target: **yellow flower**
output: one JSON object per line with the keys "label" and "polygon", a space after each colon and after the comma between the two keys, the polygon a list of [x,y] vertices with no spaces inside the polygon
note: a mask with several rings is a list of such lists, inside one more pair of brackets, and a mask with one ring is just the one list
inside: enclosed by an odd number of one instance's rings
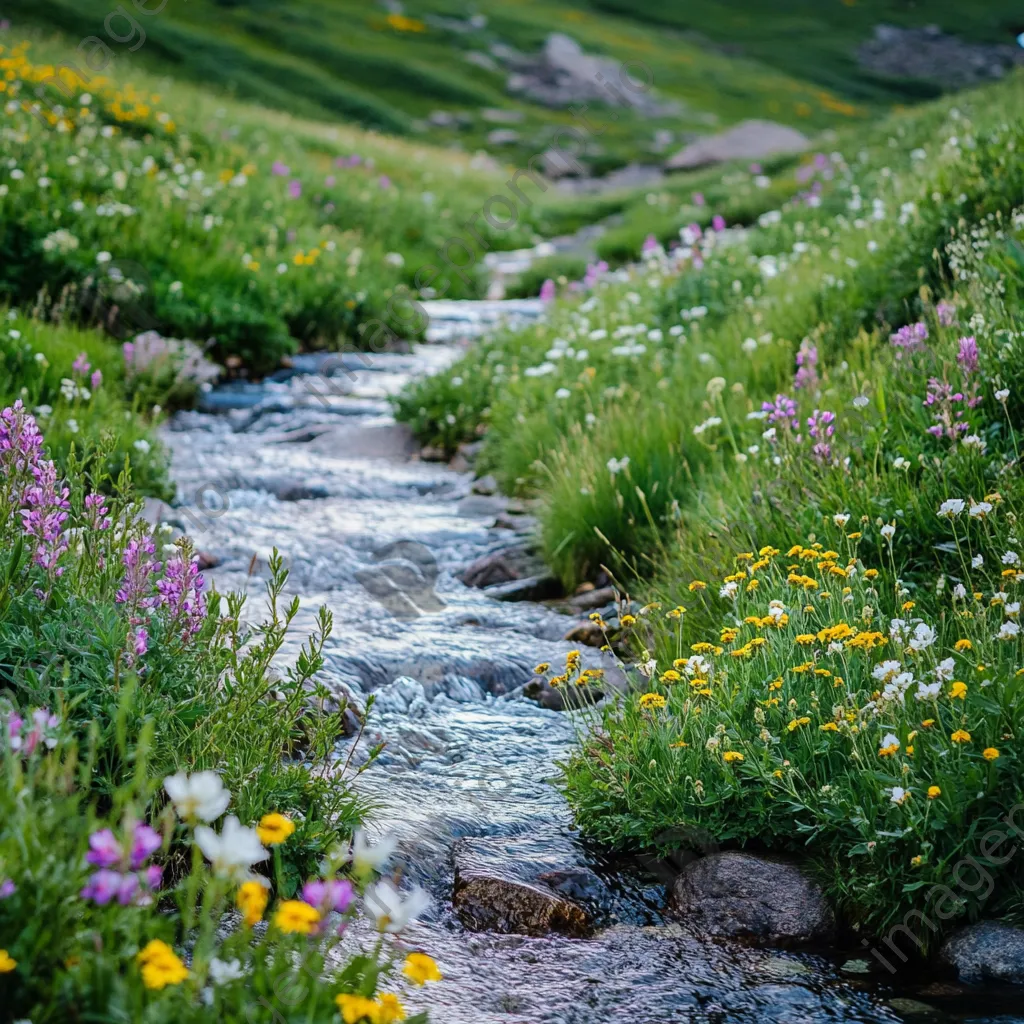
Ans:
{"label": "yellow flower", "polygon": [[810,723],[810,717],[801,717],[796,719],[791,720],[787,725],[788,730],[791,732],[795,731],[799,727]]}
{"label": "yellow flower", "polygon": [[661,677],[661,681],[668,683],[672,683],[680,681],[681,677],[680,673],[674,669],[669,669],[664,672]]}
{"label": "yellow flower", "polygon": [[820,726],[820,731],[826,731],[833,732],[838,731],[838,725],[834,722],[828,722]]}
{"label": "yellow flower", "polygon": [[257,833],[261,842],[268,846],[278,845],[286,841],[296,830],[295,824],[287,817],[279,813],[274,812],[263,816],[256,828]]}
{"label": "yellow flower", "polygon": [[667,702],[664,696],[653,692],[649,692],[642,695],[639,700],[639,706],[644,709],[661,709],[665,707]]}
{"label": "yellow flower", "polygon": [[879,570],[871,568],[873,569],[866,569],[863,574],[863,577],[867,580],[873,580],[877,578],[879,574]]}
{"label": "yellow flower", "polygon": [[273,922],[282,932],[291,933],[309,934],[314,931],[321,918],[320,913],[313,907],[299,900],[286,900],[280,904],[274,916]]}
{"label": "yellow flower", "polygon": [[364,1020],[373,1022],[377,1021],[378,1005],[374,1000],[358,995],[346,994],[336,996],[335,1001],[343,1020],[345,1024],[356,1024]]}
{"label": "yellow flower", "polygon": [[140,966],[143,982],[148,989],[161,990],[168,985],[177,984],[185,980],[189,973],[183,962],[179,959],[170,946],[160,940],[153,939],[137,955],[136,959]]}
{"label": "yellow flower", "polygon": [[813,634],[800,634],[795,637],[795,642],[800,645],[807,646],[813,645],[816,641],[817,637]]}
{"label": "yellow flower", "polygon": [[936,785],[931,785],[927,791],[927,795],[929,800],[933,800],[937,798],[941,795],[941,791],[940,787]]}
{"label": "yellow flower", "polygon": [[695,580],[690,583],[688,588],[690,592],[694,592],[707,589],[707,585],[704,581]]}
{"label": "yellow flower", "polygon": [[6,949],[0,949],[0,973],[9,973],[15,969],[17,965],[17,961],[12,958]]}
{"label": "yellow flower", "polygon": [[968,691],[967,685],[961,681],[954,681],[951,688],[950,695],[951,699],[964,699]]}
{"label": "yellow flower", "polygon": [[954,649],[958,652],[968,651],[972,649],[973,646],[971,641],[967,639],[959,639],[954,645]]}
{"label": "yellow flower", "polygon": [[406,1015],[402,1004],[394,994],[382,993],[379,998],[376,1015],[373,1019],[373,1024],[390,1024],[405,1020]]}
{"label": "yellow flower", "polygon": [[926,719],[921,722],[922,728],[931,728],[935,723],[935,719]]}
{"label": "yellow flower", "polygon": [[544,674],[550,670],[550,664],[546,662],[537,665],[534,669],[534,673],[540,675]]}
{"label": "yellow flower", "polygon": [[256,881],[247,881],[240,886],[235,898],[236,904],[242,912],[246,925],[252,927],[261,920],[269,899],[267,887],[263,883]]}
{"label": "yellow flower", "polygon": [[420,953],[410,953],[406,958],[402,973],[416,985],[421,986],[427,982],[434,982],[442,980],[442,975],[434,960],[428,955]]}
{"label": "yellow flower", "polygon": [[971,741],[971,737],[970,733],[962,729],[959,729],[951,734],[951,739],[954,743],[963,744],[969,743]]}
{"label": "yellow flower", "polygon": [[636,618],[630,614],[625,614],[620,617],[620,625],[627,628],[635,624]]}
{"label": "yellow flower", "polygon": [[921,866],[923,863],[923,858],[920,854],[911,859],[911,866],[916,868]]}
{"label": "yellow flower", "polygon": [[730,750],[723,753],[723,761],[727,763],[736,763],[743,762],[745,759],[743,754],[737,751]]}
{"label": "yellow flower", "polygon": [[1000,754],[999,750],[990,746],[982,752],[982,756],[987,760],[991,762],[999,758]]}

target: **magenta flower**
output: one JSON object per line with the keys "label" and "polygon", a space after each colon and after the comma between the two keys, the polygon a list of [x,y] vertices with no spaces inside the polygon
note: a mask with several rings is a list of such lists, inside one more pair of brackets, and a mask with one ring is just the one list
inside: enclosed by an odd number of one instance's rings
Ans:
{"label": "magenta flower", "polygon": [[289,175],[290,169],[288,166],[279,160],[275,160],[272,165],[271,169],[271,173],[276,176],[281,176],[285,177]]}
{"label": "magenta flower", "polygon": [[957,360],[964,373],[969,375],[977,371],[979,367],[979,354],[975,336],[967,336],[959,339],[959,348]]}
{"label": "magenta flower", "polygon": [[553,301],[556,296],[556,287],[554,281],[548,277],[543,283],[540,290],[539,296],[542,301],[547,302]]}
{"label": "magenta flower", "polygon": [[642,246],[642,253],[646,255],[656,252],[661,248],[656,236],[652,233],[651,233],[646,236]]}
{"label": "magenta flower", "polygon": [[129,862],[132,869],[138,870],[151,855],[161,848],[163,842],[161,834],[148,825],[139,823],[134,826]]}
{"label": "magenta flower", "polygon": [[101,386],[103,379],[103,375],[101,370],[97,369],[92,374],[90,380],[91,389],[95,392]]}
{"label": "magenta flower", "polygon": [[812,453],[819,462],[826,462],[830,460],[832,451],[829,441],[834,433],[835,414],[829,411],[816,410],[807,420],[808,434],[816,442],[812,448]]}
{"label": "magenta flower", "polygon": [[201,592],[204,585],[203,575],[199,574],[197,557],[187,559],[180,548],[176,555],[167,564],[164,578],[156,584],[161,603],[170,610],[174,626],[180,628],[182,640],[186,642],[198,632],[206,616],[205,596]]}
{"label": "magenta flower", "polygon": [[90,371],[90,364],[87,358],[86,353],[82,352],[77,356],[72,365],[72,369],[75,374],[85,375]]}
{"label": "magenta flower", "polygon": [[383,190],[387,190],[392,187],[392,183],[390,178],[386,175],[381,175],[378,180],[379,187]]}
{"label": "magenta flower", "polygon": [[161,567],[160,563],[149,558],[155,551],[155,544],[150,536],[146,535],[141,538],[132,538],[126,547],[122,559],[126,571],[115,599],[119,603],[126,604],[133,608],[150,608],[157,602],[151,594],[149,581],[152,574],[159,571]]}
{"label": "magenta flower", "polygon": [[132,646],[135,657],[140,657],[148,652],[148,632],[144,626],[138,626],[135,632]]}
{"label": "magenta flower", "polygon": [[84,502],[84,509],[89,527],[93,530],[102,531],[110,528],[111,520],[108,515],[109,509],[103,494],[93,493],[86,495]]}
{"label": "magenta flower", "polygon": [[117,865],[123,857],[123,851],[121,845],[112,830],[108,828],[92,833],[89,838],[90,851],[86,855],[87,862],[99,867],[108,868]]}
{"label": "magenta flower", "polygon": [[905,326],[890,336],[890,341],[894,346],[907,351],[917,351],[924,347],[923,343],[929,337],[927,326],[923,321]]}
{"label": "magenta flower", "polygon": [[302,183],[297,179],[292,179],[288,184],[287,189],[289,196],[293,199],[297,199],[301,197],[302,193]]}
{"label": "magenta flower", "polygon": [[936,307],[936,313],[940,325],[945,327],[952,326],[956,319],[956,305],[943,300],[938,303]]}
{"label": "magenta flower", "polygon": [[695,192],[692,196],[692,201],[693,205],[700,207],[704,206],[706,202],[705,198],[702,192]]}
{"label": "magenta flower", "polygon": [[712,227],[715,232],[720,232],[726,229],[726,222],[723,216],[716,214],[712,219]]}
{"label": "magenta flower", "polygon": [[5,879],[0,885],[0,900],[6,899],[13,895],[17,888],[14,882],[9,879]]}
{"label": "magenta flower", "polygon": [[818,357],[818,351],[815,345],[805,340],[796,355],[797,370],[794,380],[794,388],[799,389],[812,388],[816,386],[819,380],[817,371]]}
{"label": "magenta flower", "polygon": [[334,911],[341,913],[348,909],[354,898],[354,887],[349,880],[336,879],[324,881],[316,880],[307,882],[303,887],[302,896],[303,901],[324,913]]}
{"label": "magenta flower", "polygon": [[84,888],[79,892],[82,899],[90,900],[101,906],[105,906],[119,894],[124,878],[121,873],[108,869],[102,869],[93,873]]}
{"label": "magenta flower", "polygon": [[133,364],[135,352],[135,345],[131,342],[124,342],[122,346],[122,351],[125,362],[129,367]]}
{"label": "magenta flower", "polygon": [[333,187],[336,183],[336,179],[334,175],[328,175],[325,179],[325,186],[329,188]]}
{"label": "magenta flower", "polygon": [[797,406],[794,400],[782,394],[778,394],[774,401],[767,401],[762,403],[762,411],[768,413],[767,419],[770,424],[787,423],[795,430],[799,429],[799,420],[797,416]]}

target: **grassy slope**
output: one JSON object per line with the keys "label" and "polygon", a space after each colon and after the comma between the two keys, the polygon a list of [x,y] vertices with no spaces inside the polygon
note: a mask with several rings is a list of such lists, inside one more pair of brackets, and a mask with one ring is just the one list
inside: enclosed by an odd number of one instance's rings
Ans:
{"label": "grassy slope", "polygon": [[[836,144],[845,157],[835,178],[825,186],[820,207],[786,203],[779,223],[752,231],[744,245],[722,251],[698,273],[691,271],[674,281],[641,273],[600,293],[582,311],[572,303],[555,310],[550,325],[498,338],[467,356],[468,363],[425,383],[402,400],[401,413],[435,444],[473,437],[479,421],[489,425],[486,459],[507,487],[545,496],[544,534],[549,556],[568,582],[577,583],[618,552],[648,575],[664,554],[650,543],[648,524],[671,528],[685,508],[701,507],[714,496],[717,478],[695,482],[693,475],[717,463],[716,446],[694,435],[691,429],[716,410],[703,391],[709,379],[723,375],[738,392],[737,405],[753,407],[791,384],[793,352],[805,336],[815,338],[825,360],[841,360],[863,326],[868,329],[909,316],[920,284],[936,279],[932,254],[958,216],[960,191],[982,206],[990,199],[1003,212],[1019,200],[1017,179],[1000,170],[992,183],[974,178],[968,162],[963,172],[946,170],[956,152],[942,142],[957,129],[950,110],[970,111],[979,127],[963,126],[972,134],[1014,117],[1024,84],[1019,76],[1009,83],[894,116],[875,128],[856,132]],[[639,359],[616,354],[615,328],[641,323],[662,333],[642,339],[647,349]],[[544,375],[528,375],[525,369],[553,362],[548,354],[558,337],[587,352],[585,363],[562,358]],[[787,274],[765,278],[757,261],[765,254],[781,254]],[[606,463],[630,456],[629,478],[610,479]],[[861,224],[847,208],[855,185],[862,196]],[[695,324],[680,311],[706,306],[707,317]],[[752,357],[744,347],[750,338],[767,338]],[[912,201],[917,212],[901,223],[900,208]],[[883,204],[881,221],[870,217],[875,198]],[[672,328],[685,329],[685,344],[670,335]]]}
{"label": "grassy slope", "polygon": [[875,24],[887,23],[909,28],[935,24],[945,31],[973,41],[1009,44],[1024,27],[1024,17],[1016,0],[992,0],[967,6],[955,0],[932,0],[928,4],[882,0],[777,0],[768,8],[757,0],[721,0],[715,3],[667,3],[662,0],[589,0],[589,6],[598,11],[623,15],[655,25],[701,34],[731,54],[741,54],[781,71],[800,77],[855,100],[869,102],[903,97],[910,100],[928,94],[919,83],[887,80],[857,66],[854,54],[859,43],[871,37]]}
{"label": "grassy slope", "polygon": [[[761,59],[730,56],[684,36],[679,27],[646,24],[626,6],[615,12],[582,9],[574,3],[527,0],[512,3],[483,0],[473,9],[489,18],[485,27],[469,28],[464,5],[444,0],[426,0],[405,6],[409,21],[388,23],[384,9],[358,0],[304,0],[283,7],[263,0],[172,2],[159,15],[143,20],[148,40],[131,59],[154,64],[201,83],[235,90],[238,95],[309,116],[340,117],[392,132],[413,132],[413,122],[438,109],[467,115],[463,127],[429,128],[430,139],[473,149],[483,145],[494,126],[481,117],[482,108],[500,106],[522,113],[521,142],[500,152],[517,162],[540,151],[556,126],[572,123],[568,111],[554,111],[507,96],[504,71],[483,69],[466,59],[471,52],[487,53],[496,42],[535,52],[552,31],[568,32],[590,51],[646,63],[659,92],[684,104],[682,113],[657,120],[626,113],[603,135],[592,155],[599,170],[632,159],[657,159],[651,148],[655,130],[704,131],[718,119],[725,124],[749,116],[767,117],[815,129],[869,114],[871,107],[903,96],[900,90],[876,87],[860,106],[848,106],[849,95],[808,80],[798,61],[784,68]],[[61,28],[77,37],[99,32],[109,9],[99,0],[13,0],[6,10],[14,17]]]}
{"label": "grassy slope", "polygon": [[[14,100],[4,107],[0,147],[13,162],[3,173],[0,294],[16,303],[32,302],[43,287],[52,299],[67,287],[80,288],[103,250],[139,269],[146,286],[139,303],[165,332],[204,340],[215,336],[219,355],[239,354],[255,370],[271,366],[294,344],[329,345],[357,338],[360,325],[383,314],[396,287],[414,282],[417,269],[437,259],[436,250],[500,188],[508,175],[478,169],[467,156],[348,127],[307,120],[240,102],[117,61],[105,84],[94,74],[86,84],[71,80],[78,94],[95,93],[90,112],[80,112],[54,89],[37,84],[49,75],[47,65],[72,53],[68,40],[35,38],[27,51],[16,47],[22,35],[8,34],[2,59],[11,76],[6,94],[66,104],[74,126],[68,131],[43,126]],[[493,248],[527,244],[534,235],[529,222],[507,231],[493,230],[481,221],[478,229]],[[478,286],[478,268],[468,269],[465,282],[451,274],[451,296],[474,294]],[[78,246],[66,252],[45,241],[58,228],[73,233]],[[108,217],[113,203],[132,209]]]}

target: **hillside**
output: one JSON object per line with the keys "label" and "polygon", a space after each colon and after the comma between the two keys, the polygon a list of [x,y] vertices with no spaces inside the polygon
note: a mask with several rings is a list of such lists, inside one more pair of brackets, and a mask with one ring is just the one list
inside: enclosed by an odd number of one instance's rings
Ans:
{"label": "hillside", "polygon": [[[753,0],[691,4],[605,0],[578,2],[417,0],[413,3],[368,4],[358,0],[302,0],[284,5],[265,0],[177,0],[130,28],[123,22],[114,29],[126,41],[111,45],[124,65],[147,66],[302,116],[353,121],[394,134],[415,135],[472,152],[483,147],[516,164],[544,150],[558,127],[574,124],[568,98],[509,83],[512,76],[530,79],[530,62],[553,32],[570,36],[587,53],[626,63],[651,83],[656,102],[626,107],[589,147],[587,166],[598,174],[632,161],[657,162],[688,138],[746,118],[766,118],[811,131],[873,116],[882,107],[938,94],[943,82],[875,72],[858,63],[857,52],[881,22],[917,27],[933,23],[971,43],[1012,43],[1019,15],[1010,0],[999,0],[965,9],[949,1],[925,6],[881,0],[867,2],[792,0],[766,18]],[[76,39],[102,33],[110,8],[101,0],[12,0],[4,8],[13,18],[63,30]]]}

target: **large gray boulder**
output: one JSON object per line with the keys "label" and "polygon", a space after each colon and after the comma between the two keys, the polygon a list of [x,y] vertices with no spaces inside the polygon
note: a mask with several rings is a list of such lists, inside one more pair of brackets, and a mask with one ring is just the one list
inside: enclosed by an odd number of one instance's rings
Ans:
{"label": "large gray boulder", "polygon": [[1024,930],[993,922],[981,922],[956,931],[945,943],[940,952],[940,961],[953,968],[962,982],[970,984],[997,982],[1024,984]]}
{"label": "large gray boulder", "polygon": [[671,895],[671,907],[684,923],[701,935],[741,940],[757,946],[796,946],[829,940],[834,932],[834,916],[819,887],[794,865],[741,852],[713,853],[687,865],[674,883]]}
{"label": "large gray boulder", "polygon": [[736,159],[759,160],[776,155],[803,152],[809,145],[809,139],[797,130],[788,126],[764,120],[746,120],[722,133],[702,138],[692,143],[666,161],[666,169],[671,170],[687,170]]}

